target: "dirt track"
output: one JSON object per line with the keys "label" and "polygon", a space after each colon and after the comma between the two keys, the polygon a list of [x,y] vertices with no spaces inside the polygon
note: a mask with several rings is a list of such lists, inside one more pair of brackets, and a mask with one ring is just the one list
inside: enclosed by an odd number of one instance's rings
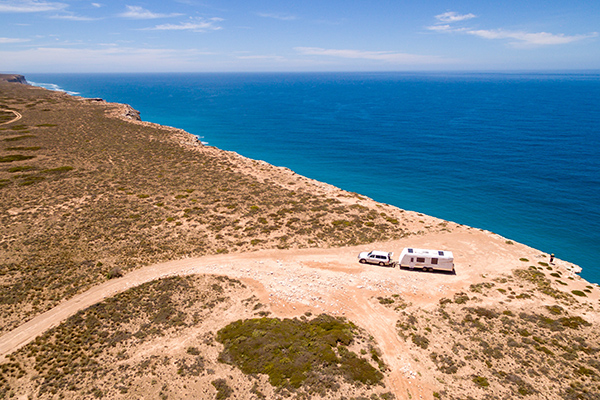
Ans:
{"label": "dirt track", "polygon": [[[0,337],[0,361],[8,354],[32,341],[35,337],[79,311],[124,290],[158,278],[175,275],[202,274],[216,274],[241,279],[254,288],[261,302],[269,305],[274,315],[281,317],[298,316],[307,311],[345,316],[368,331],[376,340],[382,351],[384,360],[390,368],[388,387],[398,395],[410,388],[412,393],[427,393],[431,388],[418,387],[407,354],[405,342],[400,339],[395,330],[397,314],[379,303],[375,297],[398,294],[406,301],[424,308],[437,306],[439,300],[493,275],[508,273],[515,268],[523,266],[520,257],[536,258],[541,256],[539,252],[524,245],[507,243],[505,239],[491,233],[468,228],[458,228],[455,232],[430,235],[366,246],[328,249],[276,250],[178,260],[144,267],[123,277],[105,282],[69,300]],[[427,273],[359,264],[356,257],[359,251],[374,249],[392,250],[397,254],[406,246],[451,249],[455,254],[456,275],[443,273]]]}
{"label": "dirt track", "polygon": [[1,110],[3,111],[10,112],[14,114],[15,114],[15,118],[9,121],[1,123],[0,124],[1,125],[9,124],[17,121],[21,119],[22,117],[22,115],[16,111],[12,110]]}

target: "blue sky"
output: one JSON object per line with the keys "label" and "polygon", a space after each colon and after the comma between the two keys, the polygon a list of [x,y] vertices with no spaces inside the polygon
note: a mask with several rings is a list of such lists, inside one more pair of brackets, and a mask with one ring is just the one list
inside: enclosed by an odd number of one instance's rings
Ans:
{"label": "blue sky", "polygon": [[600,69],[600,0],[505,0],[501,1],[385,0],[178,0],[74,1],[0,0],[0,72],[201,72],[224,71],[385,71],[480,70],[487,71]]}

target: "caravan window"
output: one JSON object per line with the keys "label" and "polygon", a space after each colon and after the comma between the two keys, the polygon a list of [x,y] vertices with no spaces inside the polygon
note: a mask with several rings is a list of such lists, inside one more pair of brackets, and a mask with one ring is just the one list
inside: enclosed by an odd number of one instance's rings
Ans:
{"label": "caravan window", "polygon": [[417,257],[417,262],[419,263],[423,263],[425,262],[425,258],[419,257]]}
{"label": "caravan window", "polygon": [[431,264],[438,264],[438,259],[436,258],[432,258],[431,260]]}

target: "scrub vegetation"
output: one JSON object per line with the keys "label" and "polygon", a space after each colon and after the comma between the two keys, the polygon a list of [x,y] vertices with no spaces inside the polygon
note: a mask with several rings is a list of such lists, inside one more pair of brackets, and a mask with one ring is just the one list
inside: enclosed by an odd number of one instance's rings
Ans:
{"label": "scrub vegetation", "polygon": [[[241,281],[221,276],[195,276],[163,278],[135,287],[79,312],[10,356],[7,362],[0,364],[0,400],[25,393],[39,399],[148,398],[184,398],[183,393],[193,393],[200,398],[227,399],[253,393],[259,398],[285,399],[292,395],[298,398],[327,398],[333,394],[339,396],[360,393],[363,398],[387,400],[394,398],[382,383],[386,367],[378,358],[379,352],[370,338],[357,327],[343,319],[322,315],[310,319],[305,316],[299,319],[255,318],[262,306]],[[233,321],[213,334],[210,327],[223,325],[223,320],[249,317]],[[180,345],[182,337],[186,339],[187,345]]]}
{"label": "scrub vegetation", "polygon": [[[3,211],[0,215],[0,333],[13,329],[17,325],[104,280],[117,270],[124,274],[141,266],[184,257],[257,250],[267,248],[289,248],[349,245],[399,238],[408,234],[399,215],[390,215],[381,208],[347,204],[348,199],[357,199],[353,194],[323,196],[296,182],[288,188],[268,178],[269,174],[279,172],[275,166],[248,160],[264,177],[253,175],[241,169],[239,157],[200,144],[181,131],[152,124],[132,123],[105,114],[124,113],[117,105],[78,98],[23,85],[1,83],[0,110],[15,110],[24,116],[18,121],[0,126],[0,201]],[[0,116],[5,120],[14,114],[4,111]]]}
{"label": "scrub vegetation", "polygon": [[[415,359],[434,374],[439,383],[438,399],[501,399],[526,397],[550,399],[595,399],[600,391],[600,333],[595,326],[580,316],[569,313],[575,301],[570,294],[553,289],[550,280],[538,267],[533,266],[528,269],[516,269],[512,275],[473,285],[468,293],[456,293],[452,299],[442,298],[433,313],[412,307],[400,311],[396,331],[407,343],[412,342],[412,353]],[[534,299],[542,299],[545,306],[530,307]]]}
{"label": "scrub vegetation", "polygon": [[246,374],[265,374],[269,376],[269,382],[275,387],[293,390],[303,387],[309,395],[315,391],[325,395],[328,390],[335,391],[339,388],[338,379],[342,377],[351,384],[375,385],[380,383],[384,375],[366,359],[349,350],[348,346],[356,342],[358,329],[344,320],[326,315],[322,315],[309,321],[305,319],[286,319],[266,318],[237,321],[221,329],[217,335],[217,340],[226,346],[219,358],[223,361],[237,366]]}

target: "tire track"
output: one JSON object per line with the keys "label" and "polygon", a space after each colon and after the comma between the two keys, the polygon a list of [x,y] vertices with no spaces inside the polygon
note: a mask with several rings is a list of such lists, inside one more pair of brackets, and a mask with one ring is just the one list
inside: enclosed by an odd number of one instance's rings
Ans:
{"label": "tire track", "polygon": [[3,111],[10,112],[14,114],[15,116],[15,118],[7,122],[0,123],[0,125],[10,124],[19,120],[23,117],[22,116],[19,112],[13,110],[9,110],[5,109],[6,110],[0,110]]}

